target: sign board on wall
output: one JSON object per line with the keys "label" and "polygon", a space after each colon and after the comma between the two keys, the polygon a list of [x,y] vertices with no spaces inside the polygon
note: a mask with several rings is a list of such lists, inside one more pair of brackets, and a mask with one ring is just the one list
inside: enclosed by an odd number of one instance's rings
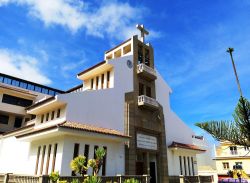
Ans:
{"label": "sign board on wall", "polygon": [[140,148],[153,150],[157,150],[157,138],[153,136],[146,135],[138,133],[137,134],[137,148]]}

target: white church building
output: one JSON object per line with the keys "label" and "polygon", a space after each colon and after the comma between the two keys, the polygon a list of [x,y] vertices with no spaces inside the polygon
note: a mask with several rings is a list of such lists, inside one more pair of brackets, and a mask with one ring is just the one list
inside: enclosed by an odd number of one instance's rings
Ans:
{"label": "white church building", "polygon": [[168,175],[197,175],[197,160],[196,155],[206,151],[200,147],[194,144],[195,133],[171,110],[170,99],[171,89],[156,69],[154,63],[154,54],[152,45],[144,42],[144,35],[149,33],[141,26],[137,26],[142,34],[140,38],[136,35],[113,48],[105,52],[103,61],[77,74],[77,78],[81,81],[80,85],[67,91],[59,90],[3,74],[0,75],[0,173],[12,173],[38,175],[47,174],[53,171],[59,171],[61,175],[73,175],[69,165],[71,160],[79,154],[85,155],[89,159],[94,157],[94,150],[99,147],[104,147],[107,152],[100,175],[107,175],[126,174],[133,175],[150,174],[154,182],[166,182]]}

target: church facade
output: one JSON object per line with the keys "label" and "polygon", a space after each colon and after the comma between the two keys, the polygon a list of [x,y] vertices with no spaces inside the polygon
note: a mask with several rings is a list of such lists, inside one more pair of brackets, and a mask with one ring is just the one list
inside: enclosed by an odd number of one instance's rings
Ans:
{"label": "church facade", "polygon": [[[135,175],[150,174],[152,182],[167,182],[170,175],[197,175],[197,162],[196,155],[206,151],[194,144],[195,133],[171,110],[170,99],[171,89],[155,68],[153,45],[144,42],[144,34],[149,34],[142,25],[138,27],[142,34],[140,38],[136,35],[113,48],[105,52],[103,61],[79,73],[76,77],[83,83],[67,91],[55,91],[51,88],[47,88],[47,93],[35,90],[37,86],[33,83],[34,87],[30,89],[27,82],[27,89],[5,81],[3,77],[18,80],[10,76],[3,76],[0,92],[0,96],[8,95],[20,98],[20,92],[32,94],[30,105],[21,108],[22,113],[18,114],[22,120],[21,125],[12,129],[3,128],[4,124],[0,124],[3,132],[0,136],[0,173],[9,172],[31,174],[47,174],[57,169],[63,175],[71,175],[72,173],[69,167],[69,162],[80,153],[89,158],[93,158],[95,149],[101,146],[105,148],[107,152],[100,175],[113,175],[120,174]],[[0,114],[5,116],[17,114],[15,104],[6,103],[3,99],[0,108]],[[15,168],[10,166],[13,157],[17,153],[12,151],[14,147],[18,147],[20,157]],[[25,100],[29,96],[21,95]],[[22,168],[25,163],[27,168]],[[10,126],[11,122],[6,123]]]}

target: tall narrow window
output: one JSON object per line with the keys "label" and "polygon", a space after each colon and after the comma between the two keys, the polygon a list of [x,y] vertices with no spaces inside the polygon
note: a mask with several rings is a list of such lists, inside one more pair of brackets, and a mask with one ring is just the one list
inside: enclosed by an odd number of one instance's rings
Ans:
{"label": "tall narrow window", "polygon": [[49,119],[49,113],[47,113],[46,116],[46,121],[50,120]]}
{"label": "tall narrow window", "polygon": [[142,95],[144,95],[144,85],[141,83],[139,83],[139,96]]}
{"label": "tall narrow window", "polygon": [[151,97],[151,87],[147,86],[146,89],[146,96]]}
{"label": "tall narrow window", "polygon": [[195,175],[194,168],[194,161],[192,156],[191,159],[192,167],[193,177]]}
{"label": "tall narrow window", "polygon": [[91,89],[93,89],[94,85],[94,79],[91,79]]}
{"label": "tall narrow window", "polygon": [[102,176],[105,176],[106,174],[106,166],[107,152],[107,147],[105,146],[103,147],[105,151],[105,156],[103,158],[102,173]]}
{"label": "tall narrow window", "polygon": [[191,169],[190,164],[190,159],[191,158],[187,157],[188,165],[188,169],[190,177],[191,175],[191,170],[190,167]]}
{"label": "tall narrow window", "polygon": [[96,78],[96,90],[98,90],[99,77],[98,75]]}
{"label": "tall narrow window", "polygon": [[103,90],[104,86],[104,74],[102,74],[101,79],[101,87]]}
{"label": "tall narrow window", "polygon": [[150,66],[150,54],[148,53],[150,53],[148,49],[145,49],[145,65]]}
{"label": "tall narrow window", "polygon": [[44,113],[41,117],[41,123],[43,123],[44,117]]}
{"label": "tall narrow window", "polygon": [[60,116],[60,109],[58,109],[57,112],[57,118],[61,117]]}
{"label": "tall narrow window", "polygon": [[35,175],[37,175],[39,162],[40,156],[41,146],[39,146],[37,152],[36,164],[35,171]]}
{"label": "tall narrow window", "polygon": [[[85,160],[84,166],[87,166],[88,159],[89,153],[89,145],[87,144],[85,144],[84,153],[85,158],[86,156],[86,162]],[[86,171],[85,170],[83,174],[86,174],[88,172]]]}
{"label": "tall narrow window", "polygon": [[183,175],[182,162],[182,158],[183,157],[179,156],[180,170],[180,175]]}
{"label": "tall narrow window", "polygon": [[[74,146],[73,159],[77,157],[79,154],[79,144],[77,143],[75,143]],[[75,172],[73,170],[72,172],[72,176],[76,176]]]}
{"label": "tall narrow window", "polygon": [[54,145],[54,150],[53,154],[52,167],[52,172],[54,172],[55,168],[56,158],[57,150],[57,146],[59,145],[55,144]]}
{"label": "tall narrow window", "polygon": [[183,156],[184,162],[184,169],[185,175],[187,175],[186,164],[186,158],[187,157]]}
{"label": "tall narrow window", "polygon": [[143,49],[141,45],[138,45],[138,64],[144,63],[143,62]]}
{"label": "tall narrow window", "polygon": [[110,71],[108,71],[107,74],[107,88],[111,87],[110,86]]}
{"label": "tall narrow window", "polygon": [[40,175],[42,175],[43,171],[44,160],[46,148],[46,145],[43,146],[42,156],[40,168]]}
{"label": "tall narrow window", "polygon": [[51,116],[51,120],[55,119],[54,118],[55,111],[52,111]]}
{"label": "tall narrow window", "polygon": [[47,176],[48,172],[50,159],[51,149],[52,145],[50,144],[49,144],[47,156],[46,167],[45,175],[46,174]]}

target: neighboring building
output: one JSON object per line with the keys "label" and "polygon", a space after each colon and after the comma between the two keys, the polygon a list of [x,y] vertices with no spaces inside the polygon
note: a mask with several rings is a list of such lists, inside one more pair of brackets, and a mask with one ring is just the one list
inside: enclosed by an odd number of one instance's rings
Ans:
{"label": "neighboring building", "polygon": [[242,165],[243,169],[248,176],[250,175],[250,149],[249,147],[239,146],[234,145],[231,143],[226,141],[224,142],[220,142],[220,145],[216,147],[215,155],[216,165],[217,171],[219,178],[224,177],[228,177],[228,174],[227,174],[229,170],[233,170],[233,166],[236,165]]}
{"label": "neighboring building", "polygon": [[[67,91],[59,92],[55,95],[40,101],[34,97],[32,106],[26,107],[24,115],[36,116],[32,120],[24,124],[22,128],[9,132],[4,133],[0,138],[0,172],[13,172],[29,174],[47,174],[56,169],[63,175],[71,175],[69,164],[72,158],[82,153],[91,159],[94,155],[94,149],[101,145],[107,149],[107,155],[101,175],[130,174],[151,174],[151,182],[167,182],[168,175],[197,175],[197,162],[196,155],[206,151],[193,143],[194,132],[171,110],[169,96],[172,91],[162,77],[155,69],[153,47],[149,44],[145,44],[143,34],[145,30],[141,26],[142,36],[141,40],[134,36],[105,53],[103,61],[81,72],[76,76],[84,83]],[[18,159],[12,159],[17,153],[12,151],[13,146],[18,147],[19,151]],[[15,162],[17,166],[13,167],[11,162]],[[23,91],[31,91],[27,88]],[[27,165],[24,169],[23,164]]]}

